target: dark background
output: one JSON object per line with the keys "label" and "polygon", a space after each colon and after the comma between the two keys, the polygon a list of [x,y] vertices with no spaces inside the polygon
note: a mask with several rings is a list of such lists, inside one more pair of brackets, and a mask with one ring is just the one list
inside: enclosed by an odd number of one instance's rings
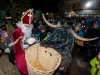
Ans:
{"label": "dark background", "polygon": [[61,0],[30,0],[31,7],[35,9],[42,9],[44,11],[57,11],[58,9],[58,5]]}

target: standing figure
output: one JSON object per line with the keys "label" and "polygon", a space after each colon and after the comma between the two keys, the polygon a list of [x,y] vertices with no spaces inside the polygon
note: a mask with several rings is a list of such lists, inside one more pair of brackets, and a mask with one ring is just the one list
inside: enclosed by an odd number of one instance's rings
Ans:
{"label": "standing figure", "polygon": [[91,75],[100,75],[100,51],[98,51],[97,54],[97,56],[93,58],[90,62],[91,68]]}
{"label": "standing figure", "polygon": [[96,51],[100,51],[100,41],[99,39],[96,49]]}
{"label": "standing figure", "polygon": [[32,36],[32,32],[33,24],[32,26],[33,17],[34,17],[31,9],[27,10],[24,14],[23,16],[22,14],[21,22],[18,22],[17,24],[18,28],[14,30],[13,34],[14,44],[15,44],[14,47],[15,57],[16,65],[18,69],[22,75],[28,75],[28,73],[25,57],[25,50],[27,50],[30,45],[31,44],[32,44],[36,41]]}
{"label": "standing figure", "polygon": [[[85,35],[86,38],[89,38],[100,37],[100,32],[99,34],[100,31],[98,27],[97,23],[93,23],[92,26],[92,28],[89,28],[86,34]],[[89,42],[95,47],[96,46],[100,38],[96,40]]]}
{"label": "standing figure", "polygon": [[9,57],[9,62],[10,62],[14,65],[15,65],[14,60],[15,57],[14,56],[13,45],[14,45],[12,37],[12,35],[8,35],[7,31],[5,30],[0,30],[0,48],[2,51],[3,52],[7,53]]}
{"label": "standing figure", "polygon": [[[82,37],[84,37],[84,33],[83,32],[80,28],[81,27],[77,25],[76,24],[75,29],[76,34]],[[79,46],[83,46],[84,44],[84,42],[75,38],[75,41],[78,46],[79,48]]]}
{"label": "standing figure", "polygon": [[41,26],[40,29],[40,41],[42,41],[46,36],[46,30],[44,26]]}

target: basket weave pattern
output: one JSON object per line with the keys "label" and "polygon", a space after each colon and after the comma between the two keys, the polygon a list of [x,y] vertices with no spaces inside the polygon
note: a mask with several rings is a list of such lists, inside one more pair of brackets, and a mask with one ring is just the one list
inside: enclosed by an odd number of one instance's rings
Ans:
{"label": "basket weave pattern", "polygon": [[[61,56],[58,52],[51,48],[47,48],[43,47],[38,44],[33,44],[35,45],[30,46],[26,52],[24,53],[26,53],[25,56],[28,70],[29,74],[30,75],[53,75],[54,71],[58,68],[61,62]],[[45,67],[46,71],[40,70],[35,67],[32,66],[32,63],[36,62],[38,59],[39,63],[43,66],[44,69]]]}

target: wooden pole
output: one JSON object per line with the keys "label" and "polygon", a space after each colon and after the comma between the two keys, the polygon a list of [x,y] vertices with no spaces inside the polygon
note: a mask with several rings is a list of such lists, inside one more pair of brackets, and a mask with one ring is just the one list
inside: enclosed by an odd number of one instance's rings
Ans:
{"label": "wooden pole", "polygon": [[8,23],[5,23],[5,26],[8,33],[9,35],[9,30]]}

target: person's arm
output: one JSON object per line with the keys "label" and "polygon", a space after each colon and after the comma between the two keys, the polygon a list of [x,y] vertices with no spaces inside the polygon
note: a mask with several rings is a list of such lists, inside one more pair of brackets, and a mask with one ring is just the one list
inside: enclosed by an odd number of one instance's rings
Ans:
{"label": "person's arm", "polygon": [[12,35],[9,35],[9,37],[10,43],[8,44],[10,48],[11,47],[14,46],[14,43]]}
{"label": "person's arm", "polygon": [[95,68],[96,68],[95,59],[95,58],[90,61],[90,65]]}
{"label": "person's arm", "polygon": [[97,59],[96,61],[96,57],[90,61],[90,65],[94,68],[96,68],[100,69],[100,66],[97,64],[96,63]]}
{"label": "person's arm", "polygon": [[[23,34],[21,33],[17,30],[15,30],[12,35],[13,35],[13,37],[14,45],[18,43],[19,43],[19,48],[20,46],[23,50],[22,42]],[[19,42],[19,40],[20,40],[20,41]]]}

